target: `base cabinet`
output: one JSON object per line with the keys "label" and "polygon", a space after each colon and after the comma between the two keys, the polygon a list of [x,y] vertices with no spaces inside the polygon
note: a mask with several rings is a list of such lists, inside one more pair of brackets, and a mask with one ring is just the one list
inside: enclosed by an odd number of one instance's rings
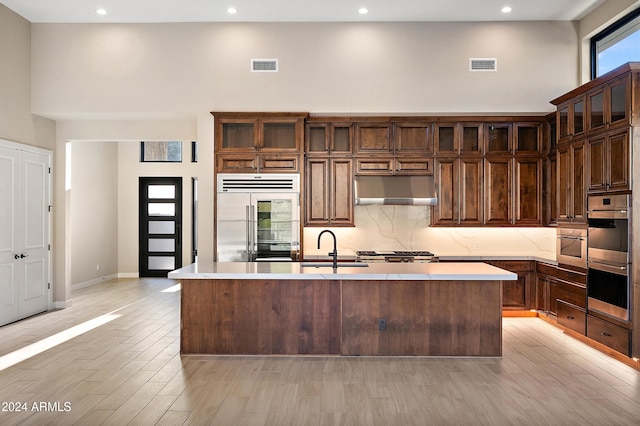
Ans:
{"label": "base cabinet", "polygon": [[596,341],[627,356],[631,356],[631,331],[619,326],[595,317],[591,315],[587,315],[587,337]]}
{"label": "base cabinet", "polygon": [[582,335],[586,335],[586,311],[583,309],[560,300],[557,300],[557,323],[566,327]]}
{"label": "base cabinet", "polygon": [[488,263],[499,268],[504,269],[517,274],[519,278],[515,281],[505,281],[503,284],[503,309],[508,310],[528,310],[533,308],[535,296],[535,286],[533,281],[534,271],[533,262],[529,261],[489,261]]}

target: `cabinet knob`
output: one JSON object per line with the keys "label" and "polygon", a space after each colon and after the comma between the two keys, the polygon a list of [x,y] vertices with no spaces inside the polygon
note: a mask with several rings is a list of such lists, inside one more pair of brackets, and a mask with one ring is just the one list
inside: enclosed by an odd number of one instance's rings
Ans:
{"label": "cabinet knob", "polygon": [[605,337],[611,337],[613,336],[609,333],[605,332],[601,332],[601,335]]}
{"label": "cabinet knob", "polygon": [[570,320],[574,320],[575,318],[573,316],[567,315],[567,317],[566,318]]}

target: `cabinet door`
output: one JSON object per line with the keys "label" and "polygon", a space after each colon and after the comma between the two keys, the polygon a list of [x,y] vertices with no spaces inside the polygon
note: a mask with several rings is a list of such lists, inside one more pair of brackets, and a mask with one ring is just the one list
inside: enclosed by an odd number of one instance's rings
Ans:
{"label": "cabinet door", "polygon": [[557,118],[558,140],[561,142],[569,140],[571,135],[570,122],[571,113],[570,112],[570,103],[567,102],[558,106],[557,111]]}
{"label": "cabinet door", "polygon": [[600,87],[590,91],[587,95],[587,122],[588,130],[591,132],[604,129],[606,124],[605,119],[605,94],[604,87]]}
{"label": "cabinet door", "polygon": [[429,123],[398,123],[394,123],[394,148],[396,154],[428,154],[433,153],[433,148],[432,125]]}
{"label": "cabinet door", "polygon": [[330,164],[331,169],[330,180],[330,222],[332,226],[354,226],[352,185],[353,179],[353,163],[352,159],[344,158],[346,159],[331,159]]}
{"label": "cabinet door", "polygon": [[585,171],[586,169],[585,164],[586,158],[584,142],[578,142],[571,145],[571,171],[572,175],[570,184],[572,189],[571,194],[572,198],[571,205],[571,212],[572,222],[579,223],[586,223],[586,192],[585,188],[586,180]]}
{"label": "cabinet door", "polygon": [[306,225],[325,225],[329,223],[329,199],[329,158],[313,158],[307,160],[305,170],[306,175],[305,222]]}
{"label": "cabinet door", "polygon": [[608,127],[627,126],[630,124],[630,119],[631,97],[630,90],[631,86],[630,81],[630,76],[627,75],[619,79],[608,84],[606,89],[607,98],[606,119]]}
{"label": "cabinet door", "polygon": [[512,168],[513,158],[505,157],[486,157],[484,161],[485,187],[485,210],[484,215],[486,224],[510,224],[513,216],[511,199],[512,189]]}
{"label": "cabinet door", "polygon": [[435,125],[434,138],[435,152],[438,154],[451,155],[458,154],[459,150],[458,143],[457,128],[457,124],[453,123],[441,123]]}
{"label": "cabinet door", "polygon": [[459,158],[436,158],[435,163],[435,183],[437,188],[438,198],[438,202],[433,209],[433,218],[432,223],[439,225],[447,225],[458,224],[459,220]]}
{"label": "cabinet door", "polygon": [[549,158],[549,166],[548,177],[549,181],[547,185],[548,196],[547,203],[549,210],[549,214],[548,223],[555,223],[558,219],[558,208],[559,204],[558,199],[558,177],[557,156],[554,152]]}
{"label": "cabinet door", "polygon": [[391,140],[391,123],[356,123],[356,149],[357,153],[392,153]]}
{"label": "cabinet door", "polygon": [[330,150],[329,144],[330,134],[330,125],[326,123],[306,123],[305,144],[305,154],[329,154]]}
{"label": "cabinet door", "polygon": [[547,295],[548,303],[548,312],[554,315],[557,315],[557,305],[558,283],[556,279],[550,278],[548,285],[548,297]]}
{"label": "cabinet door", "polygon": [[249,118],[221,118],[215,117],[215,139],[216,151],[221,152],[226,151],[230,152],[237,151],[253,151],[257,149],[259,134],[259,127],[257,119]]}
{"label": "cabinet door", "polygon": [[557,183],[558,195],[558,221],[565,222],[570,221],[571,185],[571,173],[570,169],[571,165],[570,156],[570,146],[560,146],[557,151],[557,161],[558,179]]}
{"label": "cabinet door", "polygon": [[483,129],[483,125],[480,123],[469,123],[465,122],[460,124],[460,131],[459,129],[460,136],[459,148],[461,155],[482,154]]}
{"label": "cabinet door", "polygon": [[607,190],[624,190],[629,189],[629,134],[627,130],[622,131],[608,135],[607,140],[606,152],[607,162],[606,166],[607,174]]}
{"label": "cabinet door", "polygon": [[483,218],[483,162],[482,158],[470,158],[460,157],[460,179],[459,220],[461,224],[478,225],[482,224]]}
{"label": "cabinet door", "polygon": [[258,142],[259,149],[267,151],[292,151],[299,152],[302,147],[302,141],[304,132],[303,125],[303,120],[298,118],[264,118],[260,120],[260,132]]}
{"label": "cabinet door", "polygon": [[501,123],[499,124],[486,124],[484,131],[484,151],[486,155],[511,153],[513,149],[512,144],[512,124]]}
{"label": "cabinet door", "polygon": [[332,124],[330,128],[330,147],[331,153],[348,155],[353,153],[353,127],[351,124],[341,123],[339,124]]}
{"label": "cabinet door", "polygon": [[589,192],[598,192],[606,190],[606,165],[605,136],[601,136],[596,138],[592,138],[589,142],[588,158],[589,170],[589,184],[588,188]]}
{"label": "cabinet door", "polygon": [[538,158],[526,157],[521,158],[515,157],[515,223],[521,225],[532,225],[541,224],[541,178],[542,160]]}
{"label": "cabinet door", "polygon": [[540,124],[536,123],[516,123],[514,132],[515,138],[515,153],[526,154],[539,154],[542,150],[542,133]]}

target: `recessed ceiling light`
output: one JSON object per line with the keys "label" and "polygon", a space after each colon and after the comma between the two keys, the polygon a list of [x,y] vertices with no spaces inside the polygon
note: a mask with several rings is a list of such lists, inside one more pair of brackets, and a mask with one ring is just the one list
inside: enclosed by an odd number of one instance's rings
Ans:
{"label": "recessed ceiling light", "polygon": [[235,14],[239,11],[234,7],[229,7],[227,10],[228,13],[233,15],[234,14]]}
{"label": "recessed ceiling light", "polygon": [[99,15],[106,15],[107,13],[107,11],[103,8],[99,8],[95,10],[95,13]]}
{"label": "recessed ceiling light", "polygon": [[368,13],[369,12],[367,8],[366,7],[362,7],[357,11],[360,12],[358,13],[363,15]]}
{"label": "recessed ceiling light", "polygon": [[509,6],[506,6],[501,9],[501,12],[507,14],[505,13],[510,13],[512,10],[513,9]]}

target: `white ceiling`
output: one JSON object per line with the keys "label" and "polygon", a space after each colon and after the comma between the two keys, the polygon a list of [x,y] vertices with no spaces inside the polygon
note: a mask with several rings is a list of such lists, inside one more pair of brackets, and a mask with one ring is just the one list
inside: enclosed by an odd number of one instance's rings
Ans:
{"label": "white ceiling", "polygon": [[[338,22],[381,21],[481,21],[578,20],[606,0],[298,0],[72,0],[0,0],[5,5],[31,22],[89,23],[110,22],[144,23],[159,22]],[[100,16],[94,12],[98,7],[108,10],[108,15]],[[508,4],[514,10],[509,14],[504,14],[499,11]],[[229,15],[226,9],[231,6],[238,9],[237,15]],[[357,10],[364,6],[370,10],[367,15],[360,15]]]}

